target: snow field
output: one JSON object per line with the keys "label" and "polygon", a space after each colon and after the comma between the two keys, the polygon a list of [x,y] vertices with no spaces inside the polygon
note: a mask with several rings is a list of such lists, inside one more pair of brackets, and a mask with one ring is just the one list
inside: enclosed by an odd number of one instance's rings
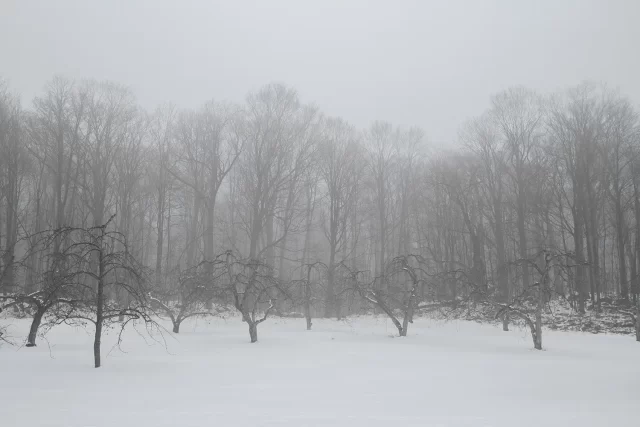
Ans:
{"label": "snow field", "polygon": [[[237,318],[190,321],[182,325],[180,335],[164,332],[167,347],[132,329],[125,332],[121,351],[116,347],[117,333],[111,330],[103,340],[103,368],[93,369],[92,331],[62,325],[52,330],[35,348],[0,347],[0,425],[8,427],[54,426],[58,427],[271,426],[405,426],[640,426],[640,345],[632,337],[544,331],[542,352],[533,350],[528,330],[520,329],[504,333],[497,327],[461,321],[447,323],[426,319],[417,319],[406,338],[392,338],[396,330],[386,318],[363,317],[342,321],[314,319],[314,331],[305,331],[304,319],[269,319],[259,326],[259,343],[249,344],[248,327]],[[13,337],[27,336],[29,320],[13,320],[9,331]]]}

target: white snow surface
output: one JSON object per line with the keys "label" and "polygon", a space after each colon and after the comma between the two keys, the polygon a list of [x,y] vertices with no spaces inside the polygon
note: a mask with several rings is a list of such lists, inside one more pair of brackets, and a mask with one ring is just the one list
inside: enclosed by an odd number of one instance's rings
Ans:
{"label": "white snow surface", "polygon": [[[446,323],[427,319],[415,320],[406,338],[392,338],[395,330],[386,318],[362,317],[343,321],[314,319],[314,331],[305,331],[304,319],[269,319],[259,326],[259,343],[249,344],[247,326],[237,318],[191,321],[182,325],[179,336],[165,331],[166,347],[152,340],[142,338],[132,329],[125,334],[121,350],[114,346],[118,334],[112,330],[103,340],[103,367],[93,369],[91,328],[55,327],[36,348],[0,346],[0,425],[8,427],[62,426],[67,427],[310,426],[510,426],[640,426],[640,345],[632,337],[544,331],[543,340],[545,351],[533,351],[527,330],[518,329],[507,333],[494,326],[460,321]],[[26,336],[30,320],[11,320],[11,336]]]}

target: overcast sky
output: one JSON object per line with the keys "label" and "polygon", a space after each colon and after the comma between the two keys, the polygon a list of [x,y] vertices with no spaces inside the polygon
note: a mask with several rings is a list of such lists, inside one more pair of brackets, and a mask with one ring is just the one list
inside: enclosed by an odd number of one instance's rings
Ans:
{"label": "overcast sky", "polygon": [[143,106],[150,109],[167,100],[185,107],[194,107],[211,98],[242,101],[248,92],[274,80],[296,87],[304,102],[315,102],[326,114],[341,116],[361,128],[380,118],[397,124],[422,126],[436,146],[456,140],[459,124],[486,109],[491,95],[512,85],[523,85],[545,92],[563,88],[587,80],[604,81],[628,95],[636,105],[640,104],[640,0],[472,1],[374,1],[370,0],[188,1],[151,0],[143,1],[0,0],[0,73],[28,104],[54,74],[115,80],[132,88]]}

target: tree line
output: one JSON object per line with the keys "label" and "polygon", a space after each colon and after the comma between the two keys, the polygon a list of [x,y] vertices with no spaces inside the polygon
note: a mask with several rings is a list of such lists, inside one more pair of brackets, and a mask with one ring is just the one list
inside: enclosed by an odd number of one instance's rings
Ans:
{"label": "tree line", "polygon": [[[324,115],[315,105],[302,103],[293,87],[271,83],[248,95],[242,104],[211,100],[196,109],[182,109],[167,103],[150,112],[138,105],[132,90],[115,83],[54,77],[27,108],[5,82],[0,85],[0,293],[14,302],[52,286],[96,282],[86,288],[95,301],[101,254],[108,242],[116,270],[108,275],[117,286],[104,298],[115,303],[112,313],[137,315],[136,298],[171,316],[177,333],[181,319],[211,310],[222,292],[249,325],[252,341],[263,314],[303,311],[310,329],[313,316],[340,317],[363,310],[368,303],[396,319],[401,336],[421,304],[433,302],[489,301],[507,326],[510,315],[523,317],[534,292],[546,303],[554,296],[568,301],[578,314],[611,306],[637,317],[640,259],[640,121],[630,99],[603,85],[585,83],[554,94],[541,94],[523,87],[510,88],[490,98],[486,111],[461,126],[458,148],[438,149],[429,146],[424,130],[378,121],[360,130],[343,119]],[[79,298],[76,291],[54,294],[61,299]],[[131,287],[144,276],[144,287]]]}

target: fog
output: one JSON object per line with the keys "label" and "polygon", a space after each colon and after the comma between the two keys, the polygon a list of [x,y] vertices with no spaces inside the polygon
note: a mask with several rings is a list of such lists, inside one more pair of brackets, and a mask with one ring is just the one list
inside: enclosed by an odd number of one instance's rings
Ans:
{"label": "fog", "polygon": [[194,107],[211,98],[242,101],[247,93],[269,82],[283,82],[296,88],[305,102],[315,102],[325,113],[342,117],[362,129],[378,118],[400,125],[415,125],[424,128],[433,144],[448,144],[456,139],[458,126],[466,119],[481,112],[491,95],[509,86],[520,85],[542,91],[558,90],[585,80],[606,82],[640,103],[640,57],[637,52],[640,35],[640,2],[634,1],[383,1],[195,1],[177,2],[164,0],[91,2],[83,1],[32,1],[2,0],[0,7],[0,72],[27,102],[38,93],[54,73],[74,78],[108,79],[130,86],[143,106],[152,109],[158,104],[169,100],[183,107]]}
{"label": "fog", "polygon": [[0,425],[14,427],[61,426],[356,426],[637,427],[640,396],[640,29],[640,1],[292,1],[0,1]]}

